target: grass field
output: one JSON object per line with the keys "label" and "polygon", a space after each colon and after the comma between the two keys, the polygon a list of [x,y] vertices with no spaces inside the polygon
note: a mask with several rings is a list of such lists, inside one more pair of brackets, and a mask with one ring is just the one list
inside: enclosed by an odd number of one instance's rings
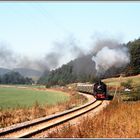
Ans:
{"label": "grass field", "polygon": [[[137,76],[124,77],[110,78],[102,80],[107,84],[108,90],[108,91],[110,94],[114,94],[115,92],[116,91],[117,91],[117,95],[119,95],[123,100],[132,101],[140,100],[140,75],[135,75]],[[122,83],[129,83],[127,82],[131,81],[131,91],[129,92],[124,91],[124,89],[128,88],[124,86],[123,87]]]}
{"label": "grass field", "polygon": [[62,102],[68,100],[69,96],[65,93],[58,91],[57,92],[53,91],[46,91],[36,90],[24,88],[25,89],[13,87],[0,87],[0,108],[4,108],[5,109],[9,108],[22,107],[30,107],[36,103],[34,102],[38,102],[41,105],[47,104],[49,105],[53,105],[59,102]]}
{"label": "grass field", "polygon": [[37,84],[32,85],[28,84],[30,85],[24,84],[16,84],[18,85],[14,84],[16,85],[0,85],[0,87],[20,87],[33,88],[42,88],[40,89],[45,88],[46,88],[45,85],[35,85]]}
{"label": "grass field", "polygon": [[15,124],[35,119],[40,117],[44,117],[49,115],[64,111],[83,104],[87,102],[87,98],[86,98],[82,95],[77,94],[77,92],[72,90],[66,89],[51,89],[41,88],[41,89],[29,87],[19,87],[4,86],[0,85],[0,106],[4,108],[0,108],[0,128],[1,128]]}
{"label": "grass field", "polygon": [[123,77],[112,78],[104,79],[103,82],[104,82],[109,86],[119,86],[121,82],[126,82],[126,81],[131,79],[133,82],[133,86],[139,86],[140,84],[140,75],[136,75],[138,76]]}

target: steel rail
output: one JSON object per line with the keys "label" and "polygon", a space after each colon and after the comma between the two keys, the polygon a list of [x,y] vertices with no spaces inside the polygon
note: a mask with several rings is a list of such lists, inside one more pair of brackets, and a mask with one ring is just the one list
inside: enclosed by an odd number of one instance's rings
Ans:
{"label": "steel rail", "polygon": [[[95,100],[78,107],[56,114],[57,115],[49,115],[51,116],[44,117],[23,123],[20,123],[20,125],[14,125],[10,127],[8,128],[10,129],[4,128],[5,129],[0,129],[0,138],[12,138],[10,137],[19,138],[24,138],[31,137],[31,136],[36,134],[44,130],[46,130],[55,126],[63,123],[67,121],[77,117],[90,111],[91,110],[95,109],[96,108],[101,105],[103,101],[101,101],[96,105],[94,106],[92,105],[98,102]],[[51,123],[50,125],[44,125],[43,127],[43,123],[46,123],[50,121],[56,121],[55,123]],[[37,127],[37,128],[30,131],[27,131],[29,128],[32,129],[31,127],[35,127],[39,125],[42,125],[42,127]],[[66,118],[59,121],[57,121],[55,120],[61,118],[61,117],[65,117],[67,114],[68,118],[67,116]],[[84,109],[83,110],[85,111],[81,111],[81,113],[77,113],[77,115],[76,112],[77,112],[81,110]],[[17,135],[15,134],[19,131],[20,132],[21,130],[21,133]],[[75,113],[75,114],[75,115],[70,116],[70,114],[73,114],[71,113]],[[89,108],[86,110],[84,110],[85,108]],[[25,129],[25,133],[24,131]]]}

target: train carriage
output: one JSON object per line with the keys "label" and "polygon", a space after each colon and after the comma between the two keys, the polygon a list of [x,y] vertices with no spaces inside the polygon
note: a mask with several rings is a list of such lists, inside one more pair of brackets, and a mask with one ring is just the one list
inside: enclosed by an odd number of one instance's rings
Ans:
{"label": "train carriage", "polygon": [[80,93],[81,92],[92,94],[94,95],[96,99],[107,99],[108,97],[107,92],[107,88],[106,84],[102,83],[104,82],[98,81],[100,82],[97,82],[93,84],[88,84],[80,83],[77,85],[77,89]]}

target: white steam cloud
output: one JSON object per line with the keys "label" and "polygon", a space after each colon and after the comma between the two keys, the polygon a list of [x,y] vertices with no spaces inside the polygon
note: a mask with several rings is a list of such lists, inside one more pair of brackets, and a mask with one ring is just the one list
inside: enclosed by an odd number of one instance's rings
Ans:
{"label": "white steam cloud", "polygon": [[114,42],[106,42],[108,45],[108,43],[111,45],[104,46],[104,42],[101,47],[100,45],[98,51],[96,46],[95,48],[96,48],[94,52],[95,52],[94,57],[93,55],[92,59],[95,63],[95,66],[98,73],[107,71],[109,68],[113,67],[117,68],[125,66],[130,62],[129,53],[128,48],[122,45],[115,43],[117,42],[112,43]]}

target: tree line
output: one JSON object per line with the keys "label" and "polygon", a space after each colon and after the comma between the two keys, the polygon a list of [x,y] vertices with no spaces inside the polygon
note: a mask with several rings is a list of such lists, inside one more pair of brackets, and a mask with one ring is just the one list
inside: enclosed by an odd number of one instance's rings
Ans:
{"label": "tree line", "polygon": [[33,80],[32,79],[27,77],[23,77],[20,73],[12,71],[13,72],[9,72],[5,74],[0,76],[0,84],[32,84],[33,82]]}
{"label": "tree line", "polygon": [[127,76],[128,75],[136,75],[140,73],[140,38],[136,40],[135,40],[131,42],[132,41],[128,42],[128,44],[127,45],[129,49],[130,53],[130,62],[126,68],[125,72]]}
{"label": "tree line", "polygon": [[69,63],[62,65],[63,66],[59,68],[48,72],[48,71],[43,74],[38,81],[38,84],[44,84],[48,87],[55,85],[58,85],[63,86],[70,83],[79,82],[87,82],[87,81],[92,83],[95,79],[97,79],[93,73],[87,71],[89,68],[89,66],[92,71],[93,67],[94,66],[88,65],[87,67],[83,68],[82,67],[80,71],[76,71],[74,65],[75,65],[75,61],[70,61]]}

